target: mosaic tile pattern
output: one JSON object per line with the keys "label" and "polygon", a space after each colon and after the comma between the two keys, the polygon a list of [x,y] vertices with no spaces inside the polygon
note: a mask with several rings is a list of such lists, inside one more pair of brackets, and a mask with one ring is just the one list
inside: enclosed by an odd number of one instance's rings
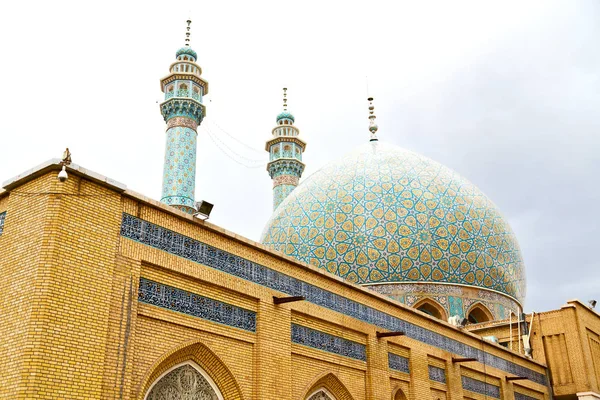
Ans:
{"label": "mosaic tile pattern", "polygon": [[276,209],[283,200],[294,190],[296,186],[292,185],[279,185],[273,188],[273,209]]}
{"label": "mosaic tile pattern", "polygon": [[537,398],[526,395],[518,392],[514,392],[514,396],[515,400],[538,400]]}
{"label": "mosaic tile pattern", "polygon": [[428,366],[429,372],[429,379],[438,382],[446,384],[446,378],[445,369],[430,365]]}
{"label": "mosaic tile pattern", "polygon": [[410,373],[409,364],[409,362],[408,358],[397,355],[393,353],[388,353],[388,364],[389,368],[395,370],[407,373]]}
{"label": "mosaic tile pattern", "polygon": [[450,316],[454,316],[458,315],[459,317],[464,318],[465,316],[465,312],[463,306],[463,302],[461,297],[448,296],[448,305],[449,311],[448,315]]}
{"label": "mosaic tile pattern", "polygon": [[[273,181],[273,209],[275,210],[279,205],[297,186],[304,169],[304,165],[299,160],[281,159],[277,159],[267,165],[267,169]],[[282,157],[286,157],[285,153]]]}
{"label": "mosaic tile pattern", "polygon": [[2,235],[4,229],[4,225],[6,214],[6,212],[2,212],[1,214],[0,212],[0,235]]}
{"label": "mosaic tile pattern", "polygon": [[500,388],[497,386],[465,376],[461,376],[461,378],[463,389],[495,398],[500,398]]}
{"label": "mosaic tile pattern", "polygon": [[516,301],[504,295],[484,289],[478,289],[474,290],[456,285],[425,283],[391,283],[380,285],[365,285],[363,286],[399,301],[409,306],[412,306],[424,298],[434,299],[446,312],[448,316],[457,315],[465,316],[473,304],[480,303],[484,305],[493,315],[495,319],[501,319],[508,318],[510,310],[516,310],[520,307]]}
{"label": "mosaic tile pattern", "polygon": [[438,333],[408,322],[394,316],[341,296],[222,250],[128,214],[123,213],[120,235],[124,237],[186,259],[255,283],[291,296],[304,296],[307,301],[345,315],[391,331],[403,331],[407,337],[444,350],[462,357],[473,357],[486,364],[512,374],[525,377],[542,385],[546,385],[546,376],[543,374]]}
{"label": "mosaic tile pattern", "polygon": [[196,160],[197,132],[192,129],[180,126],[168,129],[166,133],[166,145],[161,202],[169,205],[176,206],[185,207],[184,211],[193,212],[194,208]]}
{"label": "mosaic tile pattern", "polygon": [[522,300],[525,294],[525,278],[523,262],[517,241],[509,226],[493,203],[472,184],[444,166],[412,152],[377,141],[367,143],[348,155],[316,172],[297,187],[274,212],[263,233],[261,242],[272,248],[357,283],[372,283],[412,281],[457,283],[493,289]]}
{"label": "mosaic tile pattern", "polygon": [[205,297],[180,289],[149,280],[144,278],[140,278],[138,299],[140,302],[153,305],[211,321],[253,332],[256,332],[256,313],[242,308]]}
{"label": "mosaic tile pattern", "polygon": [[296,324],[292,324],[291,329],[291,336],[292,342],[314,348],[363,361],[366,361],[366,346],[362,344],[302,326]]}

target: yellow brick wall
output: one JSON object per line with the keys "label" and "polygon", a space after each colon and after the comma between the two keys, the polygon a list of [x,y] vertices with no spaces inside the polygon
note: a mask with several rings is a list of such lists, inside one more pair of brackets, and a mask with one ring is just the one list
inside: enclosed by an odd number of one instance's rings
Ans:
{"label": "yellow brick wall", "polygon": [[[274,305],[272,297],[281,293],[121,237],[119,231],[123,211],[344,296],[543,373],[544,368],[432,318],[349,285],[336,278],[280,257],[209,224],[204,224],[133,194],[123,195],[72,174],[66,184],[59,184],[53,172],[19,187],[21,191],[60,191],[65,194],[28,197],[0,196],[0,206],[9,209],[5,233],[0,238],[0,251],[10,256],[3,257],[0,266],[4,279],[1,284],[0,355],[5,362],[0,373],[6,378],[0,385],[0,398],[33,398],[142,399],[154,381],[171,367],[190,359],[203,368],[218,385],[225,399],[272,400],[301,400],[320,387],[324,387],[339,400],[372,400],[441,398],[452,400],[464,398],[460,378],[464,367],[452,363],[452,354],[406,337],[376,338],[377,327],[307,302]],[[139,278],[145,278],[257,312],[257,332],[250,332],[137,302]],[[361,361],[291,343],[291,323],[302,325],[366,345],[367,361]],[[388,351],[410,358],[410,374],[388,370]],[[507,373],[472,362],[469,371],[499,382]],[[427,373],[430,364],[447,369],[447,384],[431,382]],[[532,382],[522,382],[523,388],[545,394],[547,389]]]}

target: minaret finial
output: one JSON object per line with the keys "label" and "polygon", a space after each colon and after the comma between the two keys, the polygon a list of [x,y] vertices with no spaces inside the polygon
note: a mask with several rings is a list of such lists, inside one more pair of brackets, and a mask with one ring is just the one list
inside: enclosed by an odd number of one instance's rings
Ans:
{"label": "minaret finial", "polygon": [[190,31],[191,19],[189,19],[185,22],[187,22],[186,37],[185,42],[185,46],[188,47],[190,46]]}
{"label": "minaret finial", "polygon": [[378,139],[376,135],[378,128],[377,124],[375,122],[376,117],[374,114],[373,97],[369,97],[368,99],[369,103],[369,131],[371,132],[371,136],[370,141],[378,141]]}
{"label": "minaret finial", "polygon": [[287,88],[283,88],[283,93],[284,91],[283,98],[283,107],[286,112],[287,110]]}

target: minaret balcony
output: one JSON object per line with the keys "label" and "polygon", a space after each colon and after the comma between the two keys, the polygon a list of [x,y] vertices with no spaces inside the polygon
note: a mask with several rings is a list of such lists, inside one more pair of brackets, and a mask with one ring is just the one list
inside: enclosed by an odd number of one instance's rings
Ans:
{"label": "minaret balcony", "polygon": [[199,93],[194,91],[186,90],[174,90],[165,93],[165,100],[172,98],[191,98],[201,103],[203,102],[203,96]]}

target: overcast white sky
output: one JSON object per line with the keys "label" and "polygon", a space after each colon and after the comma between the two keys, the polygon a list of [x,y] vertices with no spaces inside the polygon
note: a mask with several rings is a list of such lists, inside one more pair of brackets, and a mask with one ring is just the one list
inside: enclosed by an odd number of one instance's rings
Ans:
{"label": "overcast white sky", "polygon": [[[419,152],[456,170],[478,186],[500,207],[519,239],[529,276],[526,309],[540,311],[561,306],[569,298],[600,299],[599,225],[600,175],[600,2],[596,0],[547,1],[297,1],[170,1],[34,2],[21,0],[3,4],[0,16],[1,135],[0,182],[50,158],[59,157],[68,145],[75,163],[127,184],[129,188],[159,200],[164,152],[164,126],[157,102],[162,100],[159,83],[184,41],[184,21],[192,14],[192,46],[198,53],[204,77],[211,83],[205,102],[208,115],[200,128],[196,197],[216,204],[210,221],[257,241],[272,209],[271,180],[260,161],[247,168],[248,160],[267,161],[264,147],[281,107],[281,87],[289,87],[289,105],[307,145],[305,177],[368,139],[366,75],[375,103],[380,139]],[[254,149],[240,145],[222,130]],[[231,148],[229,158],[219,147]]]}

